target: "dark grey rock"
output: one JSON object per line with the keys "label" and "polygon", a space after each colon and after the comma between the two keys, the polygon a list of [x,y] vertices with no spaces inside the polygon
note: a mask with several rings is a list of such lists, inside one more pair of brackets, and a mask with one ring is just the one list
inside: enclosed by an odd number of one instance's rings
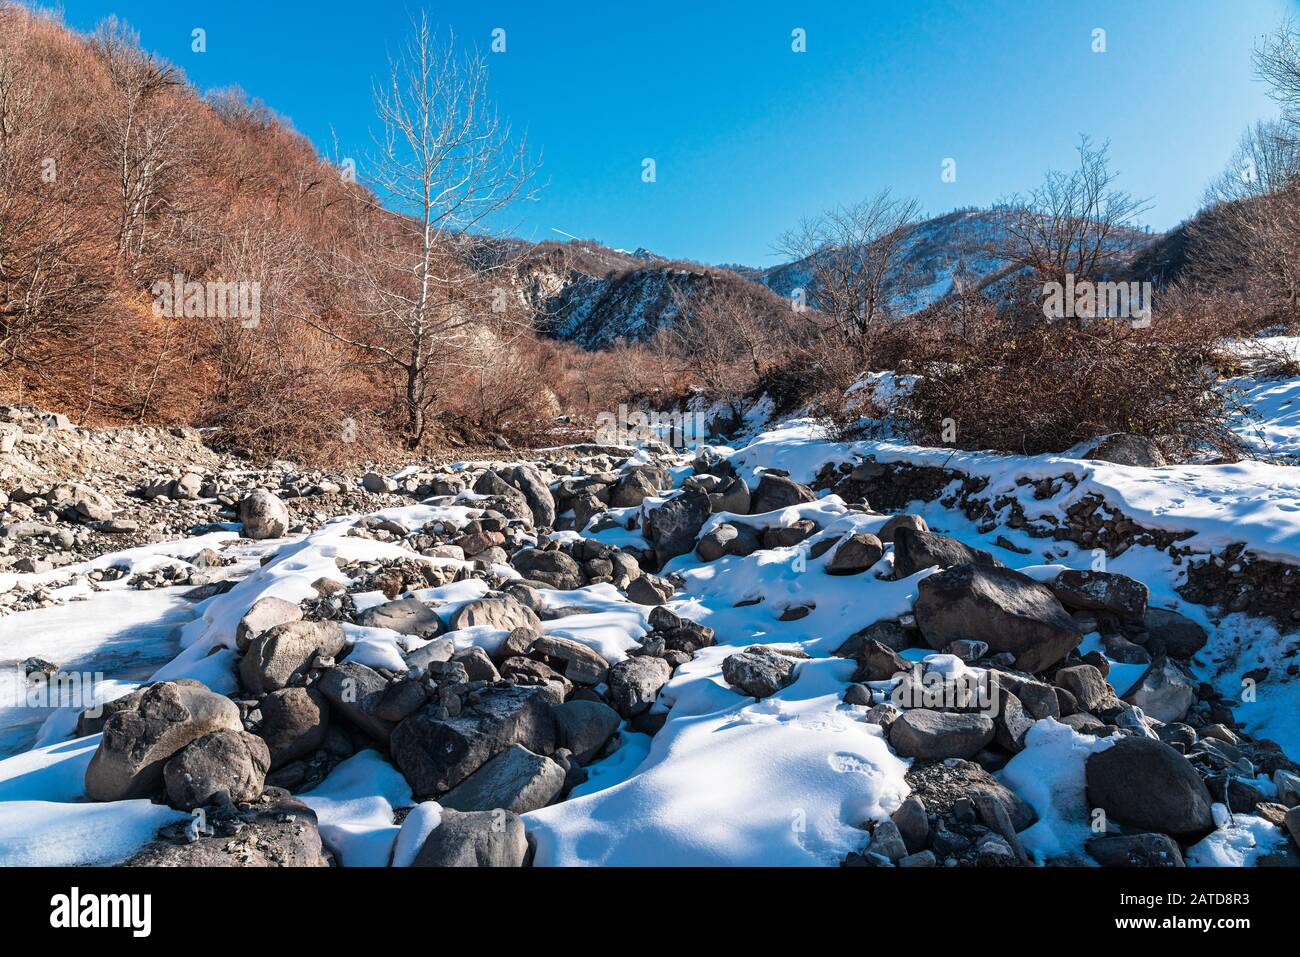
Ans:
{"label": "dark grey rock", "polygon": [[520,744],[535,754],[548,755],[555,749],[555,724],[551,708],[561,702],[561,691],[550,685],[531,686],[496,686],[483,689],[455,715],[440,719],[430,707],[408,717],[392,733],[390,746],[394,760],[419,798],[441,795],[459,784],[492,757],[514,744]]}
{"label": "dark grey rock", "polygon": [[445,626],[433,606],[414,598],[404,598],[368,608],[357,616],[357,624],[367,627],[384,628],[403,634],[430,639],[442,633]]}
{"label": "dark grey rock", "polygon": [[520,815],[545,806],[558,797],[565,784],[565,770],[549,757],[536,754],[519,744],[513,744],[488,760],[471,775],[437,800],[442,807],[462,811],[486,811],[501,808]]}
{"label": "dark grey rock", "polygon": [[1108,749],[1089,755],[1086,764],[1087,795],[1091,805],[1102,809],[1117,822],[1186,839],[1202,835],[1214,827],[1211,796],[1204,782],[1189,761],[1167,744],[1142,737],[1122,737]]}
{"label": "dark grey rock", "polygon": [[518,815],[504,810],[465,812],[443,809],[440,823],[428,836],[411,865],[419,867],[522,867],[528,854],[528,845],[522,821]]}
{"label": "dark grey rock", "polygon": [[1000,563],[988,552],[970,547],[952,537],[900,525],[894,531],[894,576],[898,579],[906,578],[919,571],[936,566],[944,569],[969,563],[990,567],[1002,567]]}
{"label": "dark grey rock", "polygon": [[643,534],[653,545],[657,559],[662,563],[693,550],[699,532],[711,513],[711,507],[707,493],[696,490],[686,490],[653,510],[644,520]]}
{"label": "dark grey rock", "polygon": [[952,641],[964,638],[985,641],[993,653],[1008,652],[1015,656],[1015,667],[1028,672],[1042,671],[1061,660],[1083,638],[1077,624],[1046,587],[1017,571],[968,563],[952,567],[921,579],[915,610],[917,624],[926,642],[937,650],[945,647]]}
{"label": "dark grey rock", "polygon": [[256,733],[265,740],[269,751],[271,769],[275,769],[307,755],[319,748],[324,741],[328,729],[329,706],[324,696],[314,689],[296,687],[280,689],[265,696],[257,703],[262,717]]}
{"label": "dark grey rock", "polygon": [[721,668],[724,679],[742,693],[757,698],[764,698],[774,694],[794,681],[795,660],[771,651],[741,651],[724,659]]}
{"label": "dark grey rock", "polygon": [[591,762],[618,730],[621,720],[619,714],[612,708],[600,701],[582,700],[570,700],[553,708],[557,734],[557,746],[569,750],[580,765]]}
{"label": "dark grey rock", "polygon": [[661,658],[644,655],[627,658],[611,666],[608,675],[609,696],[612,706],[623,718],[632,718],[646,711],[654,702],[660,689],[671,676],[671,666]]}
{"label": "dark grey rock", "polygon": [[788,478],[765,473],[751,494],[750,514],[760,514],[795,505],[814,502],[817,496],[807,487],[795,482]]}
{"label": "dark grey rock", "polygon": [[276,626],[263,633],[251,642],[241,662],[240,673],[243,685],[251,694],[260,695],[300,682],[318,657],[334,657],[340,654],[347,645],[341,626],[336,621],[297,621]]}
{"label": "dark grey rock", "polygon": [[1061,573],[1047,585],[1065,607],[1072,609],[1105,611],[1127,620],[1141,621],[1146,611],[1149,592],[1147,586],[1141,582],[1124,575],[1099,571],[1070,569]]}
{"label": "dark grey rock", "polygon": [[149,797],[163,784],[163,768],[170,758],[196,739],[215,731],[243,731],[239,709],[234,702],[205,688],[169,682],[160,682],[150,687],[140,698],[137,707],[117,712],[105,722],[101,740],[85,771],[85,791],[92,801],[112,801]]}
{"label": "dark grey rock", "polygon": [[263,738],[248,732],[222,729],[208,734],[195,740],[167,761],[163,773],[168,802],[174,808],[189,810],[217,801],[221,803],[243,803],[255,801],[262,795],[266,775],[270,765],[270,752]]}
{"label": "dark grey rock", "polygon": [[889,728],[889,743],[900,756],[931,760],[954,758],[969,758],[989,744],[994,738],[995,728],[991,718],[980,714],[965,714],[917,709],[905,711]]}
{"label": "dark grey rock", "polygon": [[850,575],[862,573],[875,565],[883,555],[883,545],[878,537],[865,533],[858,533],[840,541],[825,567],[826,573],[834,575]]}
{"label": "dark grey rock", "polygon": [[1158,833],[1144,833],[1133,835],[1117,835],[1097,837],[1089,840],[1086,845],[1087,852],[1103,867],[1185,867],[1179,845],[1167,835]]}

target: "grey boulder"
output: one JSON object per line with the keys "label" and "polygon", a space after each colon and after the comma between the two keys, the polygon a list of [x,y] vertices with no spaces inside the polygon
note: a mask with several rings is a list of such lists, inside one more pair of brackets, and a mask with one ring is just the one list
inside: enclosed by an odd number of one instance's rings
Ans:
{"label": "grey boulder", "polygon": [[181,749],[208,733],[224,730],[238,732],[243,730],[239,710],[234,702],[205,688],[168,682],[152,685],[141,697],[137,707],[116,713],[104,723],[102,738],[85,772],[85,791],[93,801],[111,801],[148,797],[162,785],[164,765]]}
{"label": "grey boulder", "polygon": [[565,781],[565,770],[549,757],[536,754],[519,744],[513,744],[487,761],[471,775],[437,800],[442,807],[462,811],[485,811],[501,808],[520,815],[550,804],[562,791]]}
{"label": "grey boulder", "polygon": [[889,735],[890,744],[899,755],[927,760],[972,757],[989,744],[995,737],[995,727],[992,719],[982,714],[965,714],[918,709],[903,712],[890,726]]}
{"label": "grey boulder", "polygon": [[241,501],[239,513],[244,537],[256,540],[285,537],[292,522],[291,514],[286,505],[275,495],[263,489],[257,489]]}
{"label": "grey boulder", "polygon": [[1108,612],[1127,620],[1142,620],[1146,612],[1149,592],[1145,584],[1125,575],[1097,571],[1069,569],[1061,573],[1047,585],[1064,606],[1073,609]]}
{"label": "grey boulder", "polygon": [[872,568],[884,554],[883,544],[877,536],[866,533],[857,533],[839,542],[825,567],[826,573],[834,575],[849,575],[858,574]]}
{"label": "grey boulder", "polygon": [[557,549],[524,548],[511,559],[512,566],[529,580],[542,583],[558,590],[572,590],[582,586],[583,578],[580,566],[571,556]]}
{"label": "grey boulder", "polygon": [[197,739],[171,758],[164,767],[164,781],[169,805],[182,810],[190,810],[213,802],[238,804],[255,801],[262,795],[266,775],[270,765],[270,753],[265,740],[247,731],[218,730]]}
{"label": "grey boulder", "polygon": [[769,650],[765,650],[739,652],[724,659],[721,668],[724,679],[743,694],[756,698],[764,698],[774,694],[794,681],[795,660]]}
{"label": "grey boulder", "polygon": [[1179,613],[1164,609],[1148,608],[1144,617],[1143,623],[1148,635],[1148,641],[1162,641],[1166,653],[1176,658],[1187,659],[1192,657],[1206,645],[1208,637],[1204,629],[1197,623]]}
{"label": "grey boulder", "polygon": [[445,808],[441,813],[439,826],[430,832],[411,865],[417,867],[522,867],[528,854],[528,845],[522,821],[518,815],[504,810],[465,812]]}
{"label": "grey boulder", "polygon": [[261,695],[300,682],[317,658],[334,658],[348,645],[341,627],[336,621],[295,621],[273,627],[259,636],[251,642],[240,664],[240,675],[245,688],[254,695]]}
{"label": "grey boulder", "polygon": [[1093,838],[1085,844],[1087,852],[1103,867],[1185,867],[1179,845],[1167,835],[1156,833],[1143,833],[1132,835],[1112,835]]}
{"label": "grey boulder", "polygon": [[236,643],[239,651],[245,651],[254,639],[271,628],[279,625],[301,620],[303,613],[299,605],[277,597],[267,596],[258,599],[249,609],[237,625],[236,634]]}
{"label": "grey boulder", "polygon": [[810,503],[816,500],[815,494],[807,487],[795,482],[788,478],[771,474],[764,474],[751,494],[750,510],[751,514],[759,514],[800,504]]}
{"label": "grey boulder", "polygon": [[1090,754],[1085,769],[1088,800],[1093,807],[1102,809],[1118,822],[1144,830],[1155,831],[1186,839],[1200,836],[1213,828],[1212,799],[1205,783],[1190,762],[1169,745],[1147,738],[1134,736],[1121,738],[1105,750]]}
{"label": "grey boulder", "polygon": [[656,557],[662,564],[674,557],[690,552],[695,546],[696,538],[711,512],[708,494],[699,490],[686,490],[649,512],[643,523],[643,534],[654,547]]}
{"label": "grey boulder", "polygon": [[552,685],[498,686],[485,688],[478,692],[476,700],[468,701],[458,714],[441,718],[429,707],[408,717],[393,730],[390,745],[394,760],[418,797],[423,798],[444,793],[463,781],[494,756],[514,744],[520,744],[536,754],[550,755],[555,749],[555,723],[551,707],[561,702],[561,692]]}
{"label": "grey boulder", "polygon": [[1015,668],[1030,672],[1042,671],[1063,659],[1083,638],[1078,625],[1046,587],[1021,573],[1010,569],[967,563],[940,571],[921,580],[915,610],[916,622],[927,644],[940,651],[956,639],[984,640],[992,653],[1008,652],[1015,656]]}
{"label": "grey boulder", "polygon": [[329,700],[332,711],[337,715],[341,715],[377,741],[387,744],[394,728],[394,722],[384,719],[380,714],[389,684],[382,676],[369,667],[357,662],[346,662],[323,673],[316,687]]}
{"label": "grey boulder", "polygon": [[257,704],[262,717],[256,732],[266,743],[269,750],[271,770],[312,753],[322,745],[328,729],[329,705],[325,698],[315,689],[292,687],[278,690],[263,697]]}
{"label": "grey boulder", "polygon": [[541,634],[541,623],[534,611],[510,595],[501,595],[474,600],[461,607],[453,616],[449,624],[449,630],[454,631],[473,626],[484,625],[498,630],[511,631],[517,628],[524,628],[534,633]]}
{"label": "grey boulder", "polygon": [[672,668],[664,659],[646,655],[628,657],[610,667],[608,676],[609,698],[614,709],[624,718],[632,718],[648,710],[655,700],[659,691],[671,676]]}
{"label": "grey boulder", "polygon": [[1181,722],[1196,701],[1196,680],[1174,661],[1166,656],[1161,656],[1155,659],[1134,685],[1123,694],[1123,700],[1140,708],[1147,715],[1165,723]]}
{"label": "grey boulder", "polygon": [[433,606],[414,598],[405,598],[384,603],[367,609],[357,616],[357,624],[365,627],[384,628],[403,634],[432,639],[443,631],[443,623]]}
{"label": "grey boulder", "polygon": [[757,534],[747,526],[728,523],[723,523],[701,536],[696,546],[696,552],[703,561],[714,561],[725,556],[746,556],[759,549],[760,544]]}
{"label": "grey boulder", "polygon": [[906,578],[919,571],[935,566],[944,569],[968,563],[990,567],[1002,567],[1000,563],[988,552],[968,546],[954,538],[900,524],[894,531],[894,576],[898,579]]}
{"label": "grey boulder", "polygon": [[575,699],[553,707],[557,736],[557,747],[567,748],[579,763],[585,764],[593,760],[610,739],[618,730],[621,720],[617,712],[603,702]]}

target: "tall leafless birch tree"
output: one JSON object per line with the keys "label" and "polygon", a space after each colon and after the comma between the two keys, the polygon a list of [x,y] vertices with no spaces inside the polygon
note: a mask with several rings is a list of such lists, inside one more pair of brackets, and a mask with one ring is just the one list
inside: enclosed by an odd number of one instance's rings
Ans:
{"label": "tall leafless birch tree", "polygon": [[495,216],[520,199],[531,198],[535,167],[524,138],[517,138],[488,101],[488,66],[481,54],[456,52],[453,38],[440,45],[426,17],[421,15],[405,48],[391,61],[388,75],[375,85],[374,100],[380,127],[363,175],[370,192],[357,195],[354,244],[342,245],[332,267],[352,292],[356,331],[309,316],[305,320],[335,338],[369,354],[394,371],[400,382],[405,442],[413,450],[426,433],[429,412],[439,400],[439,373],[451,353],[471,340],[476,319],[501,302],[484,273],[500,267],[470,266],[473,233],[487,227]]}

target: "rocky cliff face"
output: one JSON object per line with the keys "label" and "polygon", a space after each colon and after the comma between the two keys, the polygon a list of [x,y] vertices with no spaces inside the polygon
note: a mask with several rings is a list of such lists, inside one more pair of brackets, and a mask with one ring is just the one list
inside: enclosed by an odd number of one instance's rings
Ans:
{"label": "rocky cliff face", "polygon": [[524,305],[535,315],[538,327],[551,337],[592,349],[605,348],[619,341],[643,342],[680,316],[679,298],[695,300],[724,285],[738,288],[754,299],[776,303],[776,297],[758,283],[726,268],[664,259],[642,249],[629,253],[585,241],[566,244],[544,243],[523,251],[513,273],[515,288]]}

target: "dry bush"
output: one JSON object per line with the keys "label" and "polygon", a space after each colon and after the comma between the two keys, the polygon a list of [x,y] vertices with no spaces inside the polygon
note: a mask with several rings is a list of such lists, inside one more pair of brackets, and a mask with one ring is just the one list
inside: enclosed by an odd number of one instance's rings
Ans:
{"label": "dry bush", "polygon": [[[363,191],[318,156],[309,142],[264,108],[232,89],[201,99],[176,69],[141,50],[132,30],[110,18],[91,36],[78,36],[51,16],[0,0],[0,393],[64,412],[85,424],[149,422],[221,424],[221,440],[267,454],[318,458],[331,444],[341,414],[369,424],[388,402],[387,387],[374,379],[373,368],[288,315],[322,299],[323,283],[313,264],[325,250],[356,241],[345,209]],[[253,330],[220,315],[172,319],[154,314],[152,286],[179,273],[187,280],[261,284],[262,324]]]}
{"label": "dry bush", "polygon": [[728,272],[705,271],[702,283],[672,289],[676,320],[661,327],[648,348],[685,378],[691,390],[708,401],[733,402],[749,394],[786,345],[796,339],[798,326],[809,324],[783,299]]}
{"label": "dry bush", "polygon": [[1234,392],[1217,387],[1223,340],[1214,315],[1197,297],[1170,294],[1145,330],[1112,320],[1046,320],[1040,315],[1002,312],[984,336],[962,342],[955,340],[947,357],[929,363],[897,411],[902,432],[913,440],[933,445],[944,444],[948,425],[955,428],[955,447],[1027,454],[1058,452],[1098,435],[1119,432],[1149,436],[1174,457],[1209,451],[1236,457],[1242,448],[1229,426],[1240,409]]}
{"label": "dry bush", "polygon": [[894,299],[906,297],[924,282],[920,276],[904,269],[907,240],[920,215],[920,205],[914,200],[893,197],[887,189],[858,203],[837,206],[805,220],[782,236],[777,250],[792,259],[804,262],[813,276],[808,300],[839,327],[850,340],[860,338],[896,314]]}

